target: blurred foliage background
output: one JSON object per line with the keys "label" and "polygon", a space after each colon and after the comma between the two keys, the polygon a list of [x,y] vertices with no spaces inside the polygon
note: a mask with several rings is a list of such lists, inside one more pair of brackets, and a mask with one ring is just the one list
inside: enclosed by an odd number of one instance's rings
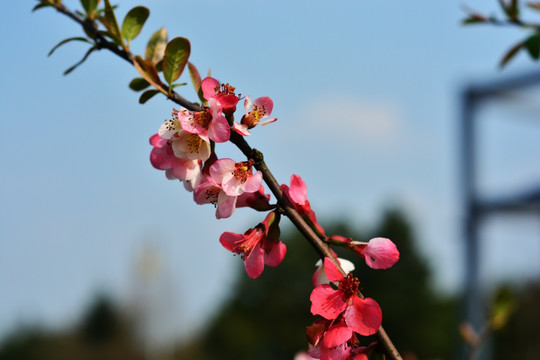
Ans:
{"label": "blurred foliage background", "polygon": [[[284,230],[283,240],[288,245],[288,254],[278,268],[267,268],[259,279],[253,280],[246,275],[239,258],[236,282],[229,295],[202,331],[192,336],[189,341],[150,351],[137,328],[137,314],[119,305],[102,293],[92,300],[77,324],[62,330],[53,330],[38,326],[28,326],[15,329],[0,344],[0,360],[97,359],[192,359],[196,360],[219,359],[292,359],[298,351],[307,349],[304,328],[315,320],[309,311],[310,306],[311,278],[317,259],[316,253],[308,246],[296,230]],[[357,258],[355,274],[360,278],[364,294],[376,299],[383,310],[383,325],[406,359],[458,359],[462,348],[459,336],[460,300],[459,295],[443,295],[435,292],[428,263],[417,250],[414,230],[404,214],[395,209],[384,213],[379,224],[370,229],[355,229],[350,225],[338,222],[326,227],[328,234],[341,234],[364,242],[377,235],[391,238],[397,245],[401,254],[400,261],[390,270],[372,270]],[[532,284],[515,288],[519,308],[505,328],[493,336],[491,344],[495,359],[536,359],[540,349],[536,340],[540,337],[540,284]],[[354,260],[354,254],[338,252],[340,256]],[[373,339],[363,339],[367,345]]]}

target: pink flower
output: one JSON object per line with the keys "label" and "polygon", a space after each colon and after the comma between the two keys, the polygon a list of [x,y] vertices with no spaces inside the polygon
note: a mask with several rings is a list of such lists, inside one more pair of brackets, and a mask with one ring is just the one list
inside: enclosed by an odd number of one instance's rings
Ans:
{"label": "pink flower", "polygon": [[208,101],[209,107],[203,107],[199,113],[182,108],[178,111],[177,116],[183,130],[190,133],[198,135],[208,143],[210,139],[219,143],[228,141],[230,137],[230,126],[226,119],[222,114],[222,109],[216,99],[211,99]]}
{"label": "pink flower", "polygon": [[377,303],[372,298],[361,298],[357,296],[359,281],[349,273],[346,277],[340,272],[336,266],[329,258],[324,258],[324,269],[327,276],[330,281],[339,283],[338,288],[334,289],[330,284],[323,284],[316,287],[312,292],[310,298],[312,303],[311,312],[315,315],[320,315],[330,321],[342,316],[347,327],[351,328],[355,332],[361,335],[367,336],[376,333],[380,326],[382,321],[382,313]]}
{"label": "pink flower", "polygon": [[226,232],[221,235],[220,240],[221,244],[227,249],[242,256],[247,274],[252,278],[256,278],[260,276],[264,269],[264,265],[272,266],[274,267],[279,265],[283,259],[286,253],[286,246],[279,239],[280,232],[279,227],[279,216],[273,210],[267,216],[264,221],[260,223],[254,228],[247,230],[243,235],[230,232]]}
{"label": "pink flower", "polygon": [[[244,103],[245,114],[242,118],[240,124],[236,123],[233,124],[236,131],[241,135],[248,136],[252,134],[248,130],[258,125],[262,126],[276,121],[278,118],[269,118],[273,109],[273,101],[268,97],[260,97],[252,102],[250,96],[246,96]],[[266,118],[268,118],[264,121],[260,121]]]}
{"label": "pink flower", "polygon": [[216,182],[213,178],[207,176],[199,185],[194,188],[194,199],[197,204],[205,204],[210,203],[216,205],[216,218],[218,219],[231,217],[236,207],[237,196],[228,196],[223,190],[220,184]]}
{"label": "pink flower", "polygon": [[235,95],[235,88],[227,84],[220,84],[216,79],[209,77],[202,80],[201,86],[203,93],[203,97],[210,102],[210,99],[215,99],[219,104],[225,113],[233,113],[240,98]]}
{"label": "pink flower", "polygon": [[302,217],[313,229],[318,235],[324,238],[325,236],[325,232],[321,225],[317,221],[314,211],[311,209],[309,201],[307,199],[307,189],[306,185],[300,176],[293,174],[290,181],[291,183],[290,189],[287,185],[281,185],[281,189]]}
{"label": "pink flower", "polygon": [[150,138],[150,143],[153,147],[150,156],[151,163],[155,168],[166,171],[167,178],[172,179],[178,179],[193,184],[198,181],[201,174],[201,163],[199,160],[181,159],[176,157],[170,142],[166,139],[161,138],[157,133]]}
{"label": "pink flower", "polygon": [[368,266],[374,269],[387,269],[393,266],[399,259],[399,251],[393,242],[389,239],[380,237],[371,239],[368,243],[355,241],[351,238],[346,238],[339,235],[332,235],[327,240],[334,244],[343,246],[356,253],[364,258]]}
{"label": "pink flower", "polygon": [[210,174],[216,183],[220,184],[225,193],[230,196],[237,196],[246,192],[251,193],[256,192],[260,189],[262,181],[262,174],[259,170],[253,175],[252,168],[253,161],[247,161],[238,163],[231,159],[225,158],[216,161],[210,168]]}

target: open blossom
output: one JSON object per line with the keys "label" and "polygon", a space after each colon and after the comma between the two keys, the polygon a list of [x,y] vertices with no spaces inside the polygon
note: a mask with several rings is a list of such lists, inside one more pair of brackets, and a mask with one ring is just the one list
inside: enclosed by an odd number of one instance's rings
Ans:
{"label": "open blossom", "polygon": [[182,108],[177,112],[177,117],[183,130],[190,133],[199,135],[204,140],[208,143],[210,139],[219,143],[228,141],[230,137],[230,126],[226,119],[222,114],[222,109],[216,99],[210,99],[208,102],[209,107],[204,107],[199,111],[192,111]]}
{"label": "open blossom", "polygon": [[167,178],[172,179],[178,179],[186,182],[193,186],[199,181],[201,174],[201,162],[197,159],[182,159],[175,156],[172,146],[170,141],[161,137],[157,133],[150,138],[150,143],[153,147],[150,156],[151,163],[155,168],[166,171]]}
{"label": "open blossom", "polygon": [[206,177],[199,185],[194,188],[194,199],[197,204],[205,204],[210,203],[216,205],[216,218],[218,219],[231,217],[236,207],[237,196],[229,196],[223,191],[222,186],[211,177]]}
{"label": "open blossom", "polygon": [[265,265],[277,267],[283,259],[286,253],[286,246],[279,239],[280,232],[279,227],[279,215],[272,211],[266,217],[264,221],[260,223],[254,228],[248,230],[243,234],[228,232],[223,233],[220,238],[221,244],[227,249],[242,256],[247,274],[252,278],[257,278],[262,274]]}
{"label": "open blossom", "polygon": [[240,99],[235,93],[235,88],[228,84],[221,84],[215,79],[211,77],[207,77],[201,81],[201,86],[203,93],[203,97],[210,102],[210,99],[215,99],[226,114],[229,113],[233,113],[236,109],[237,104]]}
{"label": "open blossom", "polygon": [[234,128],[240,135],[248,136],[252,134],[248,130],[258,125],[265,125],[276,121],[278,118],[269,118],[273,108],[273,101],[268,97],[259,97],[252,102],[250,96],[246,96],[244,103],[245,114],[242,118],[240,123],[234,123]]}
{"label": "open blossom", "polygon": [[306,185],[300,176],[293,174],[290,181],[290,188],[284,184],[281,185],[281,189],[302,217],[321,237],[325,237],[325,232],[321,225],[317,221],[314,211],[311,209],[309,201],[307,199],[307,189]]}
{"label": "open blossom", "polygon": [[262,180],[262,173],[259,171],[253,173],[252,168],[252,161],[246,161],[237,163],[233,159],[225,158],[216,161],[210,168],[210,175],[216,182],[220,184],[225,193],[230,196],[237,196],[246,192],[249,193],[257,192],[261,186]]}
{"label": "open blossom", "polygon": [[366,336],[376,333],[380,326],[382,321],[382,313],[376,301],[370,298],[360,298],[357,294],[359,285],[359,281],[350,273],[345,277],[336,266],[329,258],[324,258],[324,269],[328,279],[332,282],[338,282],[338,288],[334,289],[330,284],[322,284],[316,287],[312,292],[310,298],[312,303],[311,312],[315,315],[320,315],[328,320],[334,320],[341,316],[344,318],[344,324],[358,334]]}
{"label": "open blossom", "polygon": [[333,235],[328,238],[330,242],[346,247],[364,258],[368,266],[374,269],[387,269],[393,266],[399,259],[399,252],[395,244],[389,239],[381,237],[374,238],[367,242],[361,242],[355,241],[351,238],[347,238],[339,235]]}

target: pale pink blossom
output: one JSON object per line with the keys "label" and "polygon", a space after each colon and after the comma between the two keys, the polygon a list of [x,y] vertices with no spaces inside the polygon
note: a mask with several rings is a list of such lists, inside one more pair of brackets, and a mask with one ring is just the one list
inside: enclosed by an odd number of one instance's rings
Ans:
{"label": "pale pink blossom", "polygon": [[225,193],[230,196],[237,196],[246,192],[249,193],[257,192],[261,186],[262,180],[262,173],[259,171],[253,173],[252,166],[252,161],[246,161],[237,163],[233,159],[225,158],[216,161],[210,168],[210,176],[214,179],[216,183],[220,184]]}
{"label": "pale pink blossom", "polygon": [[150,143],[153,147],[150,156],[151,163],[155,168],[166,171],[167,178],[172,179],[176,179],[193,184],[197,182],[201,175],[201,161],[199,160],[181,159],[176,157],[172,147],[170,141],[161,137],[157,133],[150,138]]}
{"label": "pale pink blossom", "polygon": [[178,111],[177,116],[183,130],[190,133],[198,135],[208,143],[210,139],[219,143],[228,141],[230,137],[230,126],[226,119],[222,113],[222,109],[216,99],[210,99],[208,102],[209,107],[203,107],[199,112],[192,111],[182,108]]}
{"label": "pale pink blossom", "polygon": [[218,219],[231,217],[236,207],[237,196],[228,196],[223,190],[220,184],[210,177],[206,177],[199,185],[194,188],[194,201],[198,204],[205,204],[210,203],[216,206],[216,218]]}
{"label": "pale pink blossom", "polygon": [[252,135],[248,130],[258,125],[263,126],[276,121],[278,118],[269,118],[273,108],[273,101],[268,97],[259,97],[252,102],[250,96],[246,96],[244,103],[245,114],[242,118],[240,123],[234,123],[233,126],[238,133],[245,136]]}

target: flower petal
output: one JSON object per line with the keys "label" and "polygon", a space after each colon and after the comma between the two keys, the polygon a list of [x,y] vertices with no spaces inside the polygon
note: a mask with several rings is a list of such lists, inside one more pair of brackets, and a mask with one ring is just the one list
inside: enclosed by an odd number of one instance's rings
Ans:
{"label": "flower petal", "polygon": [[293,174],[290,181],[291,185],[289,191],[289,195],[292,201],[293,201],[299,205],[303,205],[307,199],[307,189],[306,185],[300,176]]}
{"label": "flower petal", "polygon": [[244,263],[247,274],[252,278],[258,278],[262,273],[264,269],[264,258],[265,252],[262,248],[260,243],[255,246],[250,254],[245,258]]}
{"label": "flower petal", "polygon": [[374,269],[385,269],[389,268],[395,264],[399,259],[399,252],[396,247],[394,243],[390,240],[386,238],[379,237],[370,240],[364,250],[365,260],[367,265]]}
{"label": "flower petal", "polygon": [[220,191],[218,195],[216,214],[216,219],[226,218],[230,217],[233,213],[235,209],[236,202],[237,196],[228,196],[224,191]]}
{"label": "flower petal", "polygon": [[201,87],[203,92],[203,96],[207,101],[211,98],[215,98],[216,96],[217,91],[219,90],[220,86],[219,82],[215,79],[211,77],[206,77],[208,78],[203,79],[201,83]]}
{"label": "flower petal", "polygon": [[230,128],[229,124],[224,116],[220,115],[212,120],[208,128],[208,137],[214,141],[220,143],[228,141],[230,137]]}
{"label": "flower petal", "polygon": [[249,176],[247,180],[242,184],[242,188],[244,192],[252,193],[258,191],[262,183],[262,171],[258,171],[254,174]]}
{"label": "flower petal", "polygon": [[284,258],[286,254],[286,246],[283,242],[279,241],[280,242],[273,242],[273,244],[271,247],[270,252],[266,253],[265,254],[265,259],[264,257],[265,263],[266,265],[274,267],[278,266],[282,261]]}
{"label": "flower petal", "polygon": [[329,320],[335,319],[347,308],[347,304],[343,301],[341,292],[334,290],[330,285],[324,284],[316,287],[312,292],[310,296],[310,299],[312,303],[310,311],[315,315],[320,315]]}
{"label": "flower petal", "polygon": [[345,324],[341,322],[331,327],[327,330],[323,336],[322,341],[322,345],[325,347],[330,348],[338,346],[344,343],[350,339],[353,334],[353,330]]}
{"label": "flower petal", "polygon": [[344,278],[343,274],[341,272],[338,268],[330,258],[325,258],[324,261],[324,270],[327,277],[331,282],[338,282],[343,280]]}
{"label": "flower petal", "polygon": [[232,172],[235,170],[235,160],[228,158],[224,158],[216,161],[211,165],[209,171],[211,176],[217,183],[222,184],[224,175],[232,176]]}
{"label": "flower petal", "polygon": [[344,315],[345,322],[348,326],[361,335],[368,336],[376,333],[380,327],[382,322],[382,313],[380,308],[376,301],[371,298],[360,299],[358,296],[354,296],[352,305],[347,308]]}

